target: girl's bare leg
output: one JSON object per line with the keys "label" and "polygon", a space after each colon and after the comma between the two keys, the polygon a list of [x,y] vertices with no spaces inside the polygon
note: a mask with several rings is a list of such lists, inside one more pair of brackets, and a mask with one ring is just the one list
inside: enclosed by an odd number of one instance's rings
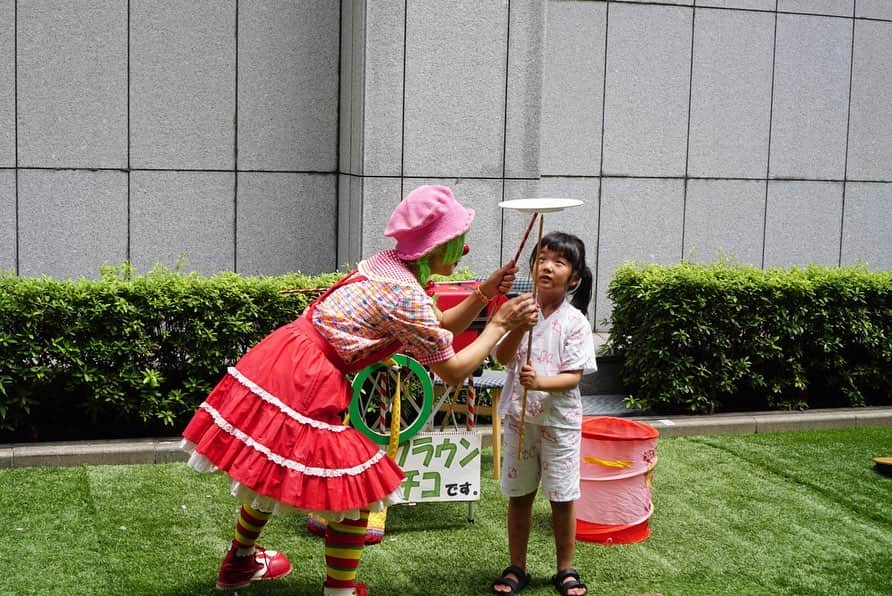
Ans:
{"label": "girl's bare leg", "polygon": [[[519,497],[509,497],[507,520],[510,564],[526,570],[527,549],[532,520],[532,509],[536,492]],[[507,586],[496,586],[492,589],[497,592],[510,591]],[[512,577],[515,575],[510,573],[508,577]],[[519,581],[522,578],[513,578]]]}
{"label": "girl's bare leg", "polygon": [[[551,501],[552,523],[555,542],[557,563],[557,572],[572,567],[575,553],[575,501],[561,502]],[[587,592],[582,588],[569,592],[575,595],[582,595]]]}

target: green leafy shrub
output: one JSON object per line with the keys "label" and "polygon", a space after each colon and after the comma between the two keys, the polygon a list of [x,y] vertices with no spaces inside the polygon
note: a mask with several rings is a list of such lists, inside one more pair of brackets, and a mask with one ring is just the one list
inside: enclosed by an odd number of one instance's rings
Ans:
{"label": "green leafy shrub", "polygon": [[196,273],[185,274],[159,267],[145,275],[135,275],[130,265],[102,269],[100,280],[63,281],[0,275],[0,441],[126,436],[166,431],[183,424],[223,374],[223,370],[273,329],[298,317],[315,292],[280,294],[283,289],[328,287],[340,275],[336,273],[315,277],[293,274],[271,277],[244,277],[228,272],[205,278]]}
{"label": "green leafy shrub", "polygon": [[783,409],[873,405],[892,402],[892,272],[870,272],[864,267],[827,268],[819,267],[759,270],[753,267],[722,262],[708,265],[685,263],[669,266],[625,265],[617,270],[606,295],[613,301],[609,346],[623,357],[622,377],[631,405],[659,412],[704,413],[772,408]]}

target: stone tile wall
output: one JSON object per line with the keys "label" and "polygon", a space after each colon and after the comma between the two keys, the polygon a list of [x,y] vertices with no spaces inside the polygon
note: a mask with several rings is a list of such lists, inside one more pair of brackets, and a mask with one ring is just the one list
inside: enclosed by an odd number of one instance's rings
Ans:
{"label": "stone tile wall", "polygon": [[96,275],[98,264],[129,259],[142,270],[159,261],[172,266],[181,254],[203,274],[230,269],[245,273],[328,272],[392,244],[381,234],[391,209],[419,183],[445,183],[478,212],[465,265],[483,275],[514,255],[528,218],[499,208],[499,201],[534,196],[571,196],[585,200],[584,207],[547,216],[546,229],[565,229],[584,238],[597,283],[591,316],[601,330],[612,308],[605,294],[614,269],[627,260],[663,263],[731,257],[760,267],[863,262],[878,269],[892,269],[892,23],[892,3],[882,0],[664,0],[633,1],[477,0],[210,1],[86,0],[80,2],[0,0],[0,267],[23,274]]}
{"label": "stone tile wall", "polygon": [[184,256],[187,269],[209,274],[225,270],[271,274],[297,270],[312,274],[337,268],[338,69],[340,25],[338,3],[322,0],[297,2],[214,0],[84,0],[77,2],[0,0],[0,268],[26,275],[97,277],[99,264],[130,261],[142,272],[159,263],[172,267]]}

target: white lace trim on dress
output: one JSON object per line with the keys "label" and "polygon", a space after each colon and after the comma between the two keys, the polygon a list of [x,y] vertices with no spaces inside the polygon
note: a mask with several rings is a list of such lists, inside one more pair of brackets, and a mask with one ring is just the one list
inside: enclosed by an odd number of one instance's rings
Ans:
{"label": "white lace trim on dress", "polygon": [[[271,512],[277,515],[296,512],[303,513],[313,513],[323,517],[330,521],[341,521],[345,519],[359,519],[360,508],[341,511],[317,510],[298,508],[267,496],[260,494],[233,479],[230,493],[241,501],[259,510]],[[196,471],[209,473],[218,471],[217,467],[207,458],[194,450],[195,444],[183,438],[179,447],[191,454],[187,464]],[[369,503],[363,508],[373,512],[382,511],[388,507],[402,502],[402,488],[398,487],[395,491],[383,498]]]}
{"label": "white lace trim on dress", "polygon": [[327,430],[334,432],[341,432],[345,431],[347,427],[342,425],[333,425],[304,416],[288,406],[278,398],[265,390],[243,374],[234,367],[228,367],[227,372],[241,384],[263,400],[278,408],[281,411],[298,422],[317,428]]}
{"label": "white lace trim on dress", "polygon": [[[269,511],[277,515],[296,512],[301,513],[313,513],[324,518],[329,521],[341,522],[345,519],[359,520],[361,510],[357,508],[339,511],[323,510],[313,510],[302,508],[297,508],[267,496],[261,495],[237,481],[233,481],[230,492],[241,502],[245,503],[258,510]],[[389,506],[402,503],[401,487],[384,498],[367,504],[363,509],[373,512],[381,512]]]}
{"label": "white lace trim on dress", "polygon": [[[349,468],[323,468],[308,466],[285,457],[272,451],[269,447],[258,442],[239,429],[235,427],[228,421],[212,406],[205,401],[199,407],[207,412],[213,419],[217,426],[246,445],[263,454],[271,461],[279,465],[306,475],[330,478],[345,476],[358,476],[373,466],[385,456],[385,452],[379,451],[365,462]],[[192,465],[195,469],[202,471],[197,467]]]}

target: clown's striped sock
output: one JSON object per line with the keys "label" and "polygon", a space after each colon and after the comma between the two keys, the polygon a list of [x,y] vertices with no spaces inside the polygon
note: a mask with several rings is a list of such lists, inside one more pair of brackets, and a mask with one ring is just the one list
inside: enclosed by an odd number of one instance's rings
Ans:
{"label": "clown's striped sock", "polygon": [[245,504],[241,508],[238,516],[233,544],[238,549],[237,554],[242,555],[252,554],[254,551],[254,546],[258,537],[266,523],[268,522],[272,515],[271,513],[259,511]]}
{"label": "clown's striped sock", "polygon": [[325,585],[332,588],[351,588],[354,584],[357,568],[363,549],[368,522],[368,511],[361,511],[359,519],[328,523],[325,539],[325,554],[327,578]]}

